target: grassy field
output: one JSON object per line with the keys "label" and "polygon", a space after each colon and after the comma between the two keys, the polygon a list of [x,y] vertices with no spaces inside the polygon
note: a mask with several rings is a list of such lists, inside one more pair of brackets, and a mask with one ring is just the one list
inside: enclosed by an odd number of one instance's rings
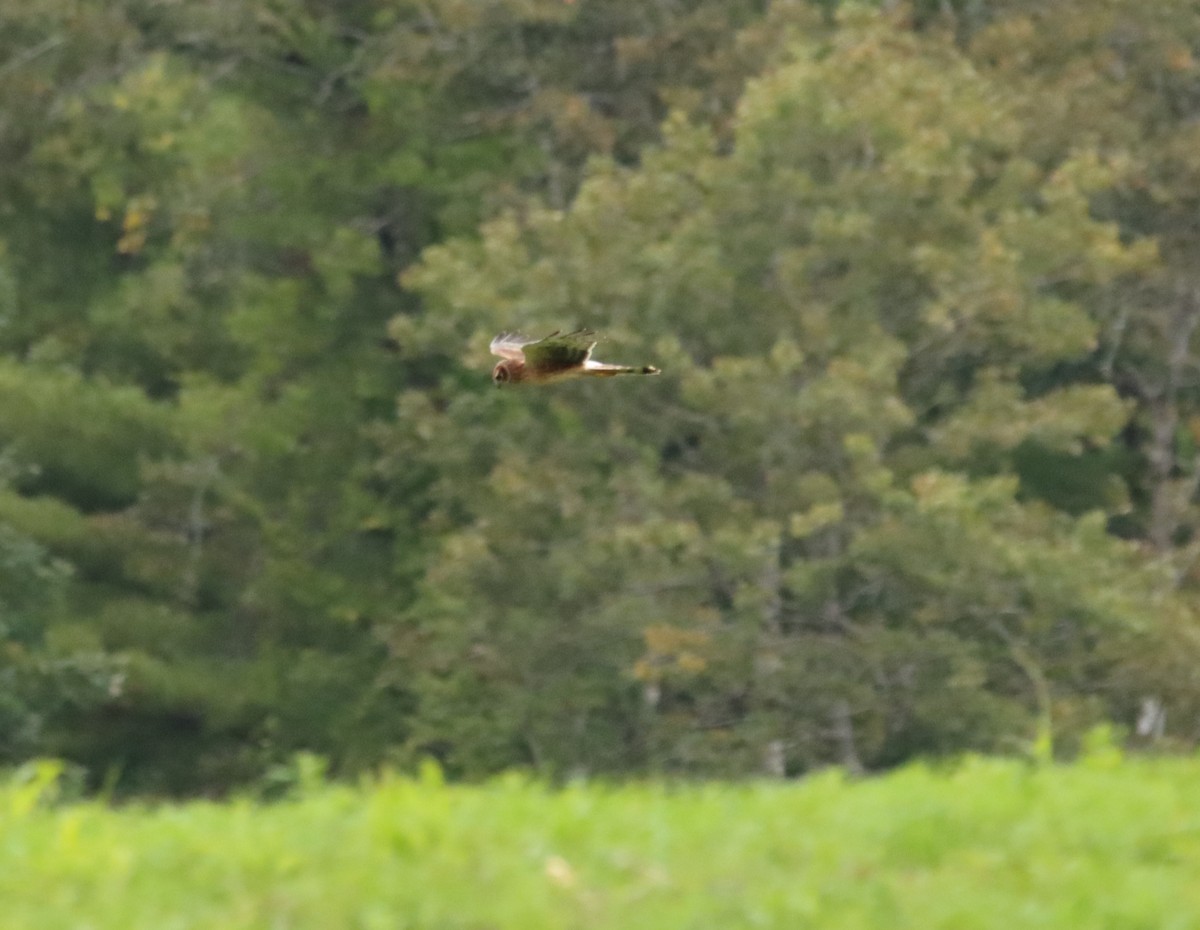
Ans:
{"label": "grassy field", "polygon": [[1200,928],[1200,759],[1120,760],[1113,754],[1066,767],[971,759],[938,768],[915,766],[878,778],[852,782],[833,772],[794,783],[578,786],[554,790],[514,777],[479,787],[444,786],[436,777],[383,779],[363,788],[316,787],[289,801],[265,805],[241,801],[111,809],[100,803],[48,803],[49,777],[19,777],[0,791],[0,926],[7,930],[154,930],[268,928],[473,930],[735,928],[1060,928]]}

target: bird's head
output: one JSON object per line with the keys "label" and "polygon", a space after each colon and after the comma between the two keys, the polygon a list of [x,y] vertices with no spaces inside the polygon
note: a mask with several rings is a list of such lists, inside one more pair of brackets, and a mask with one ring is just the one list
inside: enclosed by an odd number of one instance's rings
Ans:
{"label": "bird's head", "polygon": [[497,363],[493,371],[492,378],[495,385],[499,387],[511,382],[514,374],[511,360],[506,359]]}

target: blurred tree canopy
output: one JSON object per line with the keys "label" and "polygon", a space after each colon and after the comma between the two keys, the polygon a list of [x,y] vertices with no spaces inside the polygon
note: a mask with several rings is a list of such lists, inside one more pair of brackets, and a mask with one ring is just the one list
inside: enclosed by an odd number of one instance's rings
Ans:
{"label": "blurred tree canopy", "polygon": [[[1193,338],[1200,319],[1200,21],[1186,0],[926,3],[746,2],[283,0],[251,5],[35,0],[0,12],[0,759],[59,754],[121,791],[214,792],[257,779],[301,748],[327,755],[337,773],[431,756],[462,778],[525,765],[544,773],[796,774],[830,762],[865,769],[957,750],[1067,752],[1099,721],[1132,728],[1145,701],[1167,709],[1165,746],[1193,744],[1199,712],[1200,359]],[[493,391],[486,343],[499,330],[547,331],[583,324],[602,332],[606,357],[660,364],[661,379]]]}

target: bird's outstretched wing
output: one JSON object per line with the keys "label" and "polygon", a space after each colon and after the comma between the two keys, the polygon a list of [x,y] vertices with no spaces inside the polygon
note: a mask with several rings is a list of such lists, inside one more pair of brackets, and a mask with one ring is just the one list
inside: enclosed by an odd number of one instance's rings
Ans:
{"label": "bird's outstretched wing", "polygon": [[581,368],[587,361],[596,342],[595,332],[585,329],[566,334],[554,333],[540,340],[523,344],[522,349],[527,368],[538,373],[547,374]]}
{"label": "bird's outstretched wing", "polygon": [[502,333],[493,338],[490,344],[491,353],[502,358],[520,361],[525,361],[524,347],[536,341],[515,333]]}

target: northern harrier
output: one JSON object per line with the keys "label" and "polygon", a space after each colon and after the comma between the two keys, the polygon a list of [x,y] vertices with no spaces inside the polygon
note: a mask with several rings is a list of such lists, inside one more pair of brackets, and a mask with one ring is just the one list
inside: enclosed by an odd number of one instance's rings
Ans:
{"label": "northern harrier", "polygon": [[596,343],[595,334],[590,330],[583,329],[562,335],[557,331],[537,341],[514,334],[505,333],[494,338],[490,345],[491,352],[502,359],[494,368],[493,381],[498,386],[511,383],[542,383],[576,377],[605,377],[623,374],[658,375],[659,369],[651,366],[631,367],[602,363],[591,359],[591,352]]}

